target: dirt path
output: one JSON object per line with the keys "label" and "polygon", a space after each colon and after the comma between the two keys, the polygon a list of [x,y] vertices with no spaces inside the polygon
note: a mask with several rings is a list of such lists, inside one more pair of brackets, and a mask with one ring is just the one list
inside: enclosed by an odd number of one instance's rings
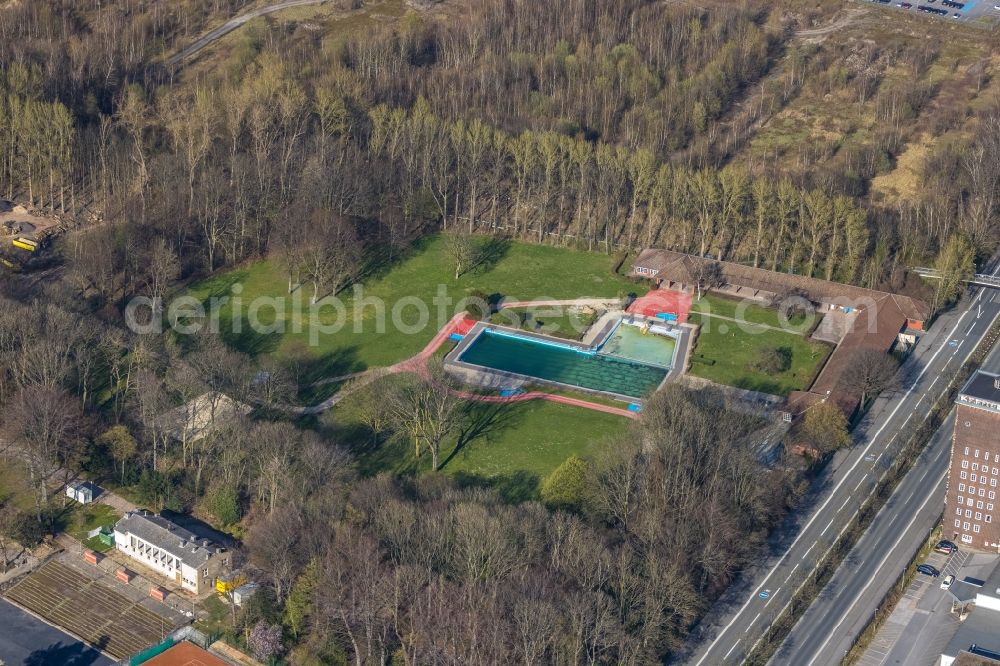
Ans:
{"label": "dirt path", "polygon": [[255,18],[291,7],[322,4],[329,0],[286,0],[281,2],[246,13],[233,18],[217,28],[209,32],[167,60],[167,64],[174,65],[194,54]]}
{"label": "dirt path", "polygon": [[867,11],[863,8],[852,8],[839,18],[828,24],[817,28],[801,30],[795,31],[795,37],[800,38],[811,38],[822,37],[847,27],[851,24],[860,16]]}

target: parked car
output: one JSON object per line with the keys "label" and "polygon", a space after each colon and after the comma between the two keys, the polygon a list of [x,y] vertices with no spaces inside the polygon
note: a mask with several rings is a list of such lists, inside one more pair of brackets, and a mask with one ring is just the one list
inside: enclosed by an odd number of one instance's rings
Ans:
{"label": "parked car", "polygon": [[947,575],[942,581],[939,588],[946,590],[950,588],[955,579],[955,575]]}
{"label": "parked car", "polygon": [[916,566],[917,572],[918,572],[931,577],[938,577],[940,572],[934,567],[928,564],[924,563]]}
{"label": "parked car", "polygon": [[935,545],[935,550],[947,554],[951,554],[959,550],[957,545],[953,542],[949,540],[941,540]]}

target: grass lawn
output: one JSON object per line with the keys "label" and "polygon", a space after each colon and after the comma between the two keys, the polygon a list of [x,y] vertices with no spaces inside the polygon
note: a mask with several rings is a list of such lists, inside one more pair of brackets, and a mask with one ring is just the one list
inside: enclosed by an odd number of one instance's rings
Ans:
{"label": "grass lawn", "polygon": [[35,505],[35,499],[34,494],[28,482],[28,473],[24,465],[19,461],[8,459],[0,460],[0,501],[10,501],[19,511],[34,511]]}
{"label": "grass lawn", "polygon": [[[279,360],[297,366],[299,384],[401,361],[418,352],[456,311],[456,303],[475,290],[516,300],[616,297],[621,293],[644,292],[646,288],[610,272],[611,259],[606,255],[515,242],[498,248],[491,260],[456,280],[441,237],[433,237],[424,242],[406,258],[362,283],[363,301],[357,302],[352,288],[338,295],[345,306],[340,316],[329,306],[316,313],[316,320],[326,327],[342,321],[340,330],[318,334],[314,344],[309,340],[309,285],[288,296],[286,275],[277,261],[263,261],[210,278],[191,286],[190,293],[203,302],[213,296],[231,296],[234,285],[241,285],[242,313],[234,318],[231,302],[220,306],[220,329],[228,342],[236,348],[253,355],[272,354]],[[263,296],[275,299],[259,306],[256,315],[261,324],[283,324],[285,331],[251,332],[248,316],[252,299]],[[421,327],[415,301],[426,303],[430,311],[425,325]],[[433,299],[442,289],[450,301],[440,308]],[[383,317],[369,299],[379,299],[385,304]],[[242,331],[234,332],[233,320],[242,322]],[[297,316],[293,303],[297,297],[302,305]],[[420,330],[410,331],[399,330],[411,326]],[[292,327],[302,324],[299,333]]]}
{"label": "grass lawn", "polygon": [[84,543],[87,547],[99,552],[105,552],[111,549],[112,547],[102,543],[97,536],[91,539],[87,539],[88,532],[99,527],[112,526],[122,515],[108,505],[95,503],[87,505],[76,505],[69,519],[66,531],[69,535]]}
{"label": "grass lawn", "polygon": [[537,332],[574,340],[580,340],[589,326],[593,324],[596,318],[593,312],[581,308],[541,307],[537,308],[514,309],[513,311],[526,317],[528,322],[534,324]]}
{"label": "grass lawn", "polygon": [[[692,313],[689,322],[701,325],[691,362],[689,374],[719,383],[745,389],[783,396],[795,390],[802,390],[810,385],[818,368],[832,350],[827,344],[811,341],[802,335],[767,329],[745,330],[728,321]],[[763,350],[768,347],[785,348],[791,352],[791,364],[789,369],[776,375],[755,370],[753,366]]]}
{"label": "grass lawn", "polygon": [[[696,314],[705,313],[752,323],[781,328],[785,325],[777,309],[763,306],[749,301],[745,301],[716,294],[703,294],[702,298],[692,305],[692,315]],[[812,329],[819,320],[820,315],[816,315],[815,320],[806,321],[806,315],[796,314],[788,319],[787,323],[792,325],[799,332]]]}
{"label": "grass lawn", "polygon": [[[467,422],[464,431],[441,450],[442,472],[464,483],[491,485],[512,501],[536,498],[542,480],[569,456],[593,457],[601,452],[613,436],[630,426],[627,419],[572,406],[537,400],[510,404],[466,403]],[[425,454],[417,463],[411,443],[401,439],[375,440],[370,431],[358,420],[356,403],[348,396],[328,417],[336,440],[358,443],[355,450],[360,471],[368,476],[385,471],[395,474],[408,475],[430,470],[430,456]]]}

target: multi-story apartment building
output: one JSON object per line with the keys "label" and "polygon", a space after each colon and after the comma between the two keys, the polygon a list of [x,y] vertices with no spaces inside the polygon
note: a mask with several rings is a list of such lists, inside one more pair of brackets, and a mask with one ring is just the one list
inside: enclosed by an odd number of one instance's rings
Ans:
{"label": "multi-story apartment building", "polygon": [[1000,478],[1000,376],[980,370],[972,376],[957,398],[956,416],[945,504],[942,535],[973,550],[1000,551],[1000,502],[998,498]]}
{"label": "multi-story apartment building", "polygon": [[197,595],[212,589],[216,577],[229,571],[232,563],[231,554],[225,549],[208,540],[200,539],[189,531],[162,517],[145,511],[133,511],[125,514],[114,526],[116,548],[141,564],[163,575],[183,588]]}

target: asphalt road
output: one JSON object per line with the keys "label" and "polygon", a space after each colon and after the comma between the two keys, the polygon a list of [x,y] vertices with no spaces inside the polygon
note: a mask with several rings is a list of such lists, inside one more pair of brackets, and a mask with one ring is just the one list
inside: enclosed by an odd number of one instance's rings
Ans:
{"label": "asphalt road", "polygon": [[328,0],[287,0],[282,2],[249,12],[235,17],[219,27],[207,33],[190,45],[168,59],[167,63],[173,65],[192,55],[253,19],[260,16],[291,7],[320,4]]}
{"label": "asphalt road", "polygon": [[[855,446],[838,453],[827,469],[809,511],[804,511],[797,525],[772,549],[775,554],[746,571],[706,616],[707,625],[698,628],[694,635],[702,641],[690,651],[686,663],[698,666],[740,663],[758,642],[822,556],[857,513],[902,444],[898,433],[914,419],[923,419],[1000,312],[1000,291],[979,289],[952,311],[942,315],[903,365],[903,388],[879,399],[855,431]],[[921,522],[913,516],[939,515],[943,494],[934,501],[925,491],[901,495],[906,500],[891,530],[908,532]],[[922,477],[918,471],[918,482],[939,487],[944,467],[936,478],[933,471]],[[781,664],[836,663],[813,660],[814,654],[803,648],[805,660],[781,660]],[[878,563],[893,561],[882,549],[862,558]],[[824,639],[830,636],[836,622],[821,625]],[[930,459],[940,454],[942,449],[931,449]],[[807,643],[814,650],[821,648],[815,640]],[[804,639],[795,639],[798,645],[807,645]],[[839,592],[836,597],[854,598]],[[825,596],[819,603],[830,603]]]}
{"label": "asphalt road", "polygon": [[[945,494],[945,475],[948,466],[954,418],[953,410],[923,453],[814,603],[795,626],[773,659],[773,663],[791,663],[804,665],[839,664],[857,636],[864,628],[904,566],[923,543],[940,518]],[[982,368],[1000,373],[1000,345],[991,352]],[[987,304],[1000,305],[1000,291],[983,294]]]}
{"label": "asphalt road", "polygon": [[0,661],[7,666],[112,666],[113,661],[80,641],[21,610],[4,599],[0,599]]}

